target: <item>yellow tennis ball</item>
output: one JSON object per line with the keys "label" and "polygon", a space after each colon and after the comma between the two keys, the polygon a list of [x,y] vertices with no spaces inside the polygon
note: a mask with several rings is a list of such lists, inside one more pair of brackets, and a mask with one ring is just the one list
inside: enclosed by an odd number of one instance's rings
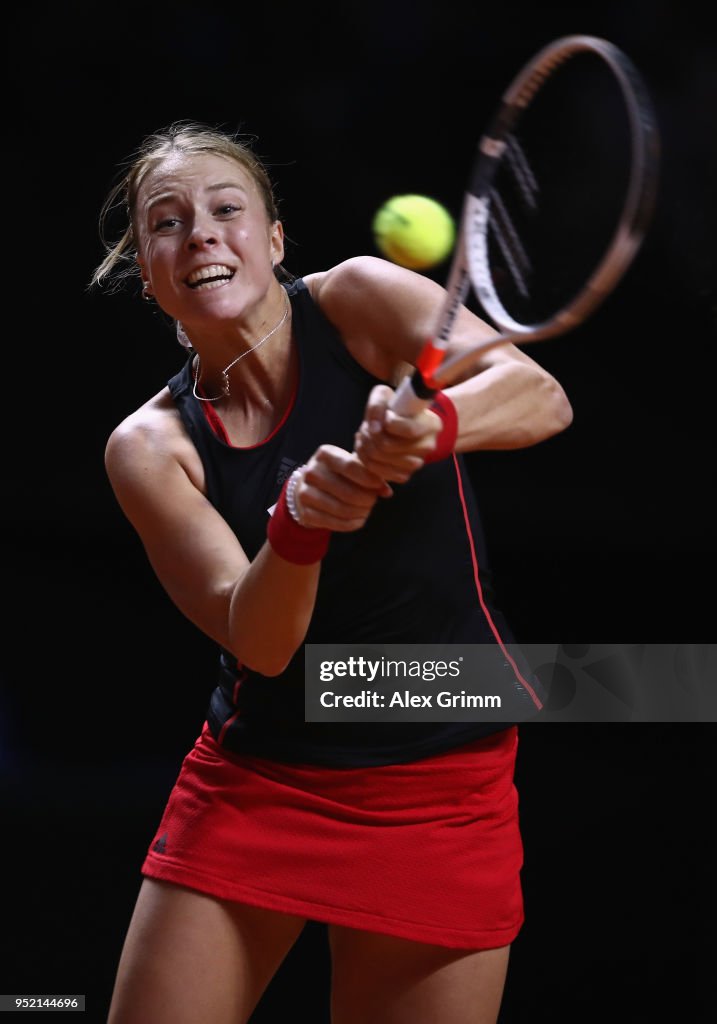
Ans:
{"label": "yellow tennis ball", "polygon": [[455,239],[455,223],[447,209],[437,201],[425,195],[408,194],[392,196],[380,207],[374,216],[372,226],[374,241],[380,252],[391,261],[413,270],[427,269],[443,261],[451,252]]}

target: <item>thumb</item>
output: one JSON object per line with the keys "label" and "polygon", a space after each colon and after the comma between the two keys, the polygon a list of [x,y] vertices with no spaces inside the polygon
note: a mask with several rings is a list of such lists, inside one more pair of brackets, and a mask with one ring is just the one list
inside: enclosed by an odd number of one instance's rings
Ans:
{"label": "thumb", "polygon": [[370,433],[379,433],[383,429],[388,409],[394,393],[388,385],[376,385],[372,390],[369,396],[364,415],[364,420]]}

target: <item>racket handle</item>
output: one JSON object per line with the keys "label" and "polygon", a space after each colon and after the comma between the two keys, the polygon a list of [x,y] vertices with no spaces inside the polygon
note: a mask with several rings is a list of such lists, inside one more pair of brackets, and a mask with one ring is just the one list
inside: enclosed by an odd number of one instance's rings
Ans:
{"label": "racket handle", "polygon": [[427,387],[420,370],[416,369],[412,375],[403,379],[394,395],[390,408],[398,414],[405,416],[412,416],[418,414],[432,403],[437,391]]}

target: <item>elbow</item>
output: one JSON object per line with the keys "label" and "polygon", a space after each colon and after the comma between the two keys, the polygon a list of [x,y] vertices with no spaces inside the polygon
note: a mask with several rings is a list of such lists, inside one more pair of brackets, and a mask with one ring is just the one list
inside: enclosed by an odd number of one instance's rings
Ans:
{"label": "elbow", "polygon": [[286,670],[299,646],[281,645],[274,643],[267,647],[259,646],[255,643],[247,643],[247,636],[240,639],[233,637],[229,648],[236,657],[239,663],[251,671],[266,677],[278,677]]}
{"label": "elbow", "polygon": [[297,617],[288,615],[282,619],[281,615],[259,610],[250,600],[238,601],[241,595],[247,596],[241,587],[235,587],[230,603],[228,621],[225,626],[226,646],[242,665],[251,671],[266,677],[277,677],[284,673],[303,643],[308,623]]}
{"label": "elbow", "polygon": [[574,416],[573,408],[565,392],[559,383],[553,377],[549,376],[544,379],[543,400],[541,404],[543,412],[543,427],[541,440],[557,435],[566,429],[572,424]]}
{"label": "elbow", "polygon": [[553,389],[554,393],[553,402],[554,408],[553,413],[556,423],[556,434],[568,428],[572,424],[574,416],[573,408],[563,388],[555,381]]}
{"label": "elbow", "polygon": [[291,656],[280,659],[268,657],[269,658],[255,659],[255,665],[246,665],[254,671],[266,677],[275,678],[280,676],[287,668],[291,660]]}

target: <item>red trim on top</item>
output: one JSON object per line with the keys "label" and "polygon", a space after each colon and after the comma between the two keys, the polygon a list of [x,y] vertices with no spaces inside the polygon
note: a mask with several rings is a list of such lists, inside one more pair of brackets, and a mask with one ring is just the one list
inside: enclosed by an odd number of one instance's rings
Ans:
{"label": "red trim on top", "polygon": [[262,446],[270,441],[282,427],[288,418],[293,408],[298,391],[298,375],[286,409],[279,422],[267,437],[253,445],[242,446],[233,444],[217,411],[210,403],[206,402],[201,403],[205,415],[210,426],[218,438],[230,447],[242,450],[251,450]]}
{"label": "red trim on top", "polygon": [[233,703],[236,705],[238,701],[239,691],[241,686],[248,677],[248,673],[246,667],[237,659],[237,667],[238,673],[233,692]]}
{"label": "red trim on top", "polygon": [[216,435],[225,443],[230,446],[233,446],[222,421],[215,409],[209,403],[203,402],[202,407],[210,426]]}
{"label": "red trim on top", "polygon": [[238,709],[234,714],[229,717],[224,724],[221,729],[217,742],[220,746],[222,745],[227,731],[234,722],[239,718],[240,714]]}
{"label": "red trim on top", "polygon": [[503,641],[485,603],[479,575],[479,569],[474,540],[472,533],[459,465],[455,453],[453,458],[458,484],[459,495],[463,512],[470,549],[476,588],[480,604],[484,614],[503,654],[512,667],[516,676],[529,693],[536,707],[540,710],[544,707],[538,696],[528,682],[522,675],[513,658],[507,650]]}

